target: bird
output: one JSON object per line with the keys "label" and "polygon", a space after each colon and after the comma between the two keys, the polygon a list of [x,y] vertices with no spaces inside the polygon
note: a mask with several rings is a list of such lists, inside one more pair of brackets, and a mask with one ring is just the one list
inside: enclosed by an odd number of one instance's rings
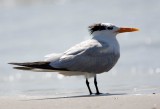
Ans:
{"label": "bird", "polygon": [[[88,27],[89,33],[93,37],[89,39],[81,42],[70,48],[63,53],[54,53],[46,56],[46,57],[43,61],[27,62],[12,62],[8,64],[16,65],[15,69],[23,70],[40,71],[44,72],[46,71],[57,72],[65,76],[83,76],[85,77],[85,81],[90,95],[94,94],[98,95],[101,94],[98,88],[97,81],[97,74],[99,74],[110,71],[115,65],[117,62],[120,56],[120,47],[118,41],[116,37],[118,33],[132,32],[139,31],[139,29],[138,28],[120,27],[115,25],[111,23],[96,23],[91,25]],[[94,78],[94,84],[96,89],[96,93],[93,93],[90,87],[88,79],[90,78]]]}

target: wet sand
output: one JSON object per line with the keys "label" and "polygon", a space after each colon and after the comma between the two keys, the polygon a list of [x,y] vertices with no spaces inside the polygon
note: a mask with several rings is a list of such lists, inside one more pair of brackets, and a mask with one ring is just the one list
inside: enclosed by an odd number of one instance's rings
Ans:
{"label": "wet sand", "polygon": [[160,109],[160,94],[146,94],[144,95],[111,95],[93,96],[79,96],[61,97],[56,97],[58,98],[50,97],[26,97],[28,96],[20,97],[0,97],[0,109]]}

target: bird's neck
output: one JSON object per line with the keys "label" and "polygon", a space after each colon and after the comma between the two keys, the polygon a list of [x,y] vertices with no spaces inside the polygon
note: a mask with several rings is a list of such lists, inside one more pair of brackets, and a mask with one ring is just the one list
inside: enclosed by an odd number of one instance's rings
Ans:
{"label": "bird's neck", "polygon": [[96,31],[98,32],[94,32],[93,35],[92,33],[93,39],[104,42],[109,43],[113,41],[117,41],[116,36],[116,34],[111,34],[101,31]]}
{"label": "bird's neck", "polygon": [[112,51],[117,54],[119,54],[120,50],[119,44],[116,38],[116,35],[102,34],[93,34],[93,39],[94,39],[100,42],[106,43],[108,46],[109,44],[109,46],[111,50]]}

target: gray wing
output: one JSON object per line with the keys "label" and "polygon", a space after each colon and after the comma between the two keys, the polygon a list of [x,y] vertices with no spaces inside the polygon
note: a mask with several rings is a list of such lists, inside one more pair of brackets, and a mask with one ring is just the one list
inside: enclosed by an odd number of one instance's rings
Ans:
{"label": "gray wing", "polygon": [[59,68],[63,68],[74,71],[90,72],[94,72],[99,73],[103,72],[106,68],[105,68],[108,63],[105,59],[109,59],[106,57],[110,56],[109,50],[109,46],[106,44],[101,43],[96,40],[92,39],[81,43],[71,48],[64,53],[58,60],[54,61],[52,61],[50,65],[53,67]]}

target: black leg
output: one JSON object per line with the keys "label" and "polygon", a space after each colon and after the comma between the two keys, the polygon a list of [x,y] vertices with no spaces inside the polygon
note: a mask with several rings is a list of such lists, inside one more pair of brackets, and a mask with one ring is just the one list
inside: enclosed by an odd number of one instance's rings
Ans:
{"label": "black leg", "polygon": [[92,92],[90,88],[88,79],[86,77],[86,84],[90,94],[91,96]]}
{"label": "black leg", "polygon": [[97,84],[97,79],[95,75],[94,79],[94,83],[96,88],[96,93],[97,95],[101,94],[99,91]]}

